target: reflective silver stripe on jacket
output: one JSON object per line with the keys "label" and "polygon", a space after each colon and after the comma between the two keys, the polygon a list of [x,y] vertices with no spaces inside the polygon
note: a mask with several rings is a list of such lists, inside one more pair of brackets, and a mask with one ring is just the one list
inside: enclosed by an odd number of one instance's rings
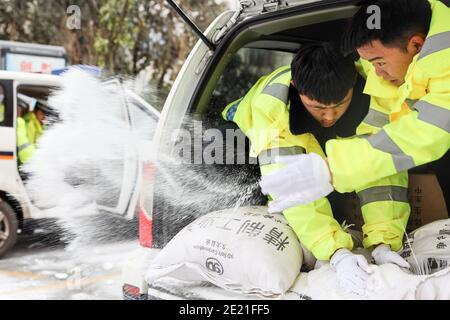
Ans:
{"label": "reflective silver stripe on jacket", "polygon": [[422,49],[419,54],[417,61],[427,56],[436,52],[450,48],[450,31],[446,31],[446,32],[439,33],[427,38]]}
{"label": "reflective silver stripe on jacket", "polygon": [[419,112],[418,119],[435,126],[449,133],[450,133],[450,110],[434,105],[426,101],[420,100],[414,105],[414,109],[415,109]]}
{"label": "reflective silver stripe on jacket", "polygon": [[278,83],[274,83],[274,79],[275,80],[280,77],[289,72],[291,72],[290,68],[288,68],[281,71],[274,76],[273,77],[263,90],[262,93],[270,95],[280,100],[284,103],[287,104],[288,100],[289,88],[287,85]]}
{"label": "reflective silver stripe on jacket", "polygon": [[294,147],[287,147],[275,148],[267,150],[262,151],[258,157],[259,162],[260,166],[265,165],[267,165],[275,163],[275,160],[276,156],[296,155],[305,153],[305,149],[301,147],[297,146],[292,146]]}
{"label": "reflective silver stripe on jacket", "polygon": [[404,153],[392,139],[388,135],[384,130],[382,130],[376,134],[372,135],[367,139],[373,148],[391,154],[397,172],[401,172],[409,169],[415,167],[414,161],[412,157]]}
{"label": "reflective silver stripe on jacket", "polygon": [[363,122],[375,127],[381,128],[382,127],[390,122],[389,117],[389,115],[379,111],[373,109],[369,109],[369,111],[365,118],[364,118]]}
{"label": "reflective silver stripe on jacket", "polygon": [[285,74],[291,71],[291,69],[289,68],[286,69],[281,71],[273,77],[270,81],[269,86],[272,82],[273,84],[273,81]]}
{"label": "reflective silver stripe on jacket", "polygon": [[380,201],[393,201],[409,203],[407,196],[407,188],[399,186],[375,186],[377,187],[372,187],[361,191],[357,193],[360,200],[361,206],[365,205],[369,203]]}
{"label": "reflective silver stripe on jacket", "polygon": [[24,144],[23,144],[18,147],[18,150],[19,152],[25,149],[30,146],[31,146],[31,143],[26,143]]}
{"label": "reflective silver stripe on jacket", "polygon": [[270,95],[280,100],[284,103],[286,104],[288,100],[289,88],[289,86],[283,84],[277,83],[267,85],[263,90],[262,93]]}

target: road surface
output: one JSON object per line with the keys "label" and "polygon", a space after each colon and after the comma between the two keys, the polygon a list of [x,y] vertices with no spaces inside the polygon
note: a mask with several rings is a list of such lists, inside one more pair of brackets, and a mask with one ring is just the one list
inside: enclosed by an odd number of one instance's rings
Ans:
{"label": "road surface", "polygon": [[0,300],[20,299],[47,300],[93,300],[97,299],[108,300],[122,299],[121,290],[121,271],[122,265],[127,256],[139,246],[137,239],[128,239],[120,241],[116,239],[107,244],[85,244],[78,247],[69,246],[64,242],[58,239],[60,235],[40,233],[30,236],[19,236],[18,242],[9,255],[0,260]]}

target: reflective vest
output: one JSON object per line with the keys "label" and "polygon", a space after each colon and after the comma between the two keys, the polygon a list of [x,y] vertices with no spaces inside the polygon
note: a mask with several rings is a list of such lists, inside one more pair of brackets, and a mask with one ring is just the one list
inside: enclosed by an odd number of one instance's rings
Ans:
{"label": "reflective vest", "polygon": [[34,154],[35,150],[35,146],[29,142],[27,132],[27,128],[25,120],[21,117],[17,117],[16,126],[17,139],[17,143],[18,157],[19,163],[24,164],[30,160]]}
{"label": "reflective vest", "polygon": [[43,127],[42,125],[37,118],[34,112],[29,112],[23,116],[24,119],[26,123],[28,141],[34,145],[36,145],[38,140],[42,134],[43,132]]}
{"label": "reflective vest", "polygon": [[326,145],[326,149],[334,186],[340,192],[350,192],[358,189],[371,182],[394,175],[412,168],[441,158],[450,149],[450,9],[440,1],[430,0],[432,11],[430,28],[422,49],[414,58],[407,71],[404,84],[399,87],[394,86],[376,75],[374,67],[367,61],[361,60],[361,65],[367,76],[366,86],[364,92],[371,95],[370,112],[356,131],[364,137],[340,140],[329,140]]}
{"label": "reflective vest", "polygon": [[[316,139],[311,133],[296,135],[291,134],[289,126],[289,87],[291,80],[291,74],[289,66],[283,66],[272,73],[259,79],[245,96],[229,104],[222,113],[224,119],[235,122],[247,136],[251,143],[250,153],[253,157],[258,156],[261,172],[264,175],[280,168],[282,165],[273,163],[274,156],[278,154],[284,155],[314,152],[324,157],[324,153]],[[407,175],[399,174],[376,182],[366,186],[359,191],[363,215],[365,223],[363,227],[364,235],[363,243],[366,248],[382,243],[390,244],[393,249],[397,250],[402,246],[403,230],[409,216],[410,209],[405,192],[408,183]],[[328,260],[335,251],[340,248],[352,249],[353,243],[350,235],[344,231],[337,221],[333,218],[332,209],[327,198],[323,198],[306,205],[302,205],[287,209],[283,213],[292,228],[304,246],[310,250],[318,260]],[[394,200],[386,202],[386,197]],[[372,192],[375,188],[376,196]],[[380,185],[382,190],[377,189]]]}
{"label": "reflective vest", "polygon": [[[259,79],[245,96],[229,104],[222,113],[224,119],[235,122],[251,141],[250,154],[253,158],[258,156],[261,171],[263,175],[278,169],[282,166],[272,162],[277,154],[284,155],[314,152],[324,157],[323,151],[315,137],[310,133],[295,135],[291,134],[289,127],[289,87],[291,80],[290,66],[283,66],[272,73]],[[283,211],[284,215],[302,243],[319,259],[326,260],[339,248],[353,248],[353,242],[351,236],[343,230],[337,221],[333,218],[331,206],[327,198],[322,198],[307,205],[297,206]]]}
{"label": "reflective vest", "polygon": [[236,123],[249,139],[251,143],[250,152],[250,157],[262,157],[261,152],[270,149],[297,146],[304,148],[308,152],[314,152],[324,157],[323,151],[315,138],[312,134],[292,135],[289,129],[289,87],[291,80],[290,66],[283,66],[267,76],[262,76],[244,97],[233,102],[226,107],[222,114],[225,119]]}

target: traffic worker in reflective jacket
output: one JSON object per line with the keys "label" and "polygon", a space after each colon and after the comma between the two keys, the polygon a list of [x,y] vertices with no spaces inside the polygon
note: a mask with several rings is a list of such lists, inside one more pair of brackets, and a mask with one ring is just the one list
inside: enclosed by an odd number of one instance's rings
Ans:
{"label": "traffic worker in reflective jacket", "polygon": [[17,112],[16,123],[17,145],[17,151],[19,164],[24,164],[28,162],[33,156],[35,152],[35,145],[29,140],[26,121],[24,120],[23,116],[26,112],[28,107],[27,103],[19,98],[17,100]]}
{"label": "traffic worker in reflective jacket", "polygon": [[26,102],[21,99],[19,94],[18,103],[18,107],[25,106],[25,108],[18,108],[18,114],[26,113],[23,116],[17,116],[17,140],[19,163],[24,164],[26,163],[31,159],[35,152],[38,141],[42,135],[44,130],[44,123],[51,117],[56,117],[57,115],[53,109],[49,107],[45,101],[28,98],[35,101],[34,110],[29,112],[25,113],[27,107]]}
{"label": "traffic worker in reflective jacket", "polygon": [[[334,188],[341,192],[350,192],[379,179],[399,173],[420,165],[441,159],[437,166],[437,175],[445,196],[449,209],[450,183],[448,155],[450,144],[450,9],[440,1],[414,0],[372,0],[365,3],[355,16],[344,40],[345,51],[357,50],[361,58],[361,71],[368,77],[364,92],[372,97],[369,112],[358,130],[358,134],[371,136],[343,141],[332,140],[327,143],[327,152]],[[366,22],[368,16],[367,7],[371,5],[379,5],[381,16],[381,29],[368,29]]]}

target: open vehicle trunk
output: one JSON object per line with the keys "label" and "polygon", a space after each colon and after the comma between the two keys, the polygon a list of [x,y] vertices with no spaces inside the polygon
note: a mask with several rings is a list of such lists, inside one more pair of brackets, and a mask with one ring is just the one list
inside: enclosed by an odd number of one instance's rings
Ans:
{"label": "open vehicle trunk", "polygon": [[[318,1],[248,18],[234,26],[226,35],[210,55],[209,61],[202,71],[194,90],[190,96],[188,105],[170,101],[170,95],[163,111],[166,115],[159,124],[157,139],[159,153],[177,156],[180,146],[174,143],[173,132],[181,127],[192,131],[194,121],[202,121],[203,130],[214,128],[224,133],[228,129],[238,129],[236,125],[222,119],[221,112],[227,104],[243,96],[260,77],[282,66],[290,63],[292,58],[301,45],[308,42],[331,41],[339,41],[349,19],[355,11],[354,1]],[[163,247],[179,230],[197,217],[212,211],[234,206],[240,195],[229,196],[226,200],[203,206],[206,211],[202,210],[200,202],[187,207],[183,203],[178,207],[159,196],[158,179],[165,179],[157,173],[153,204],[153,208],[144,207],[147,212],[153,212],[153,247]],[[235,160],[232,165],[213,164],[209,165],[197,157],[197,164],[183,164],[169,170],[173,173],[182,175],[191,170],[201,177],[200,181],[234,180],[255,186],[260,177],[259,167],[254,158],[250,160],[248,154],[237,154],[238,145],[224,145],[224,154],[236,154]],[[181,177],[178,177],[179,184],[170,187],[183,190],[183,197],[195,199],[204,187],[200,185],[193,186],[191,181],[188,185],[183,185]],[[242,205],[260,205],[266,203],[266,199],[256,186],[251,194]],[[171,92],[177,90],[181,84],[175,84]],[[248,141],[245,137],[246,143],[246,152],[248,152]],[[239,158],[244,159],[243,164],[239,164]],[[192,90],[193,85],[184,84]],[[147,195],[153,199],[153,194]],[[204,192],[213,192],[205,189]]]}

